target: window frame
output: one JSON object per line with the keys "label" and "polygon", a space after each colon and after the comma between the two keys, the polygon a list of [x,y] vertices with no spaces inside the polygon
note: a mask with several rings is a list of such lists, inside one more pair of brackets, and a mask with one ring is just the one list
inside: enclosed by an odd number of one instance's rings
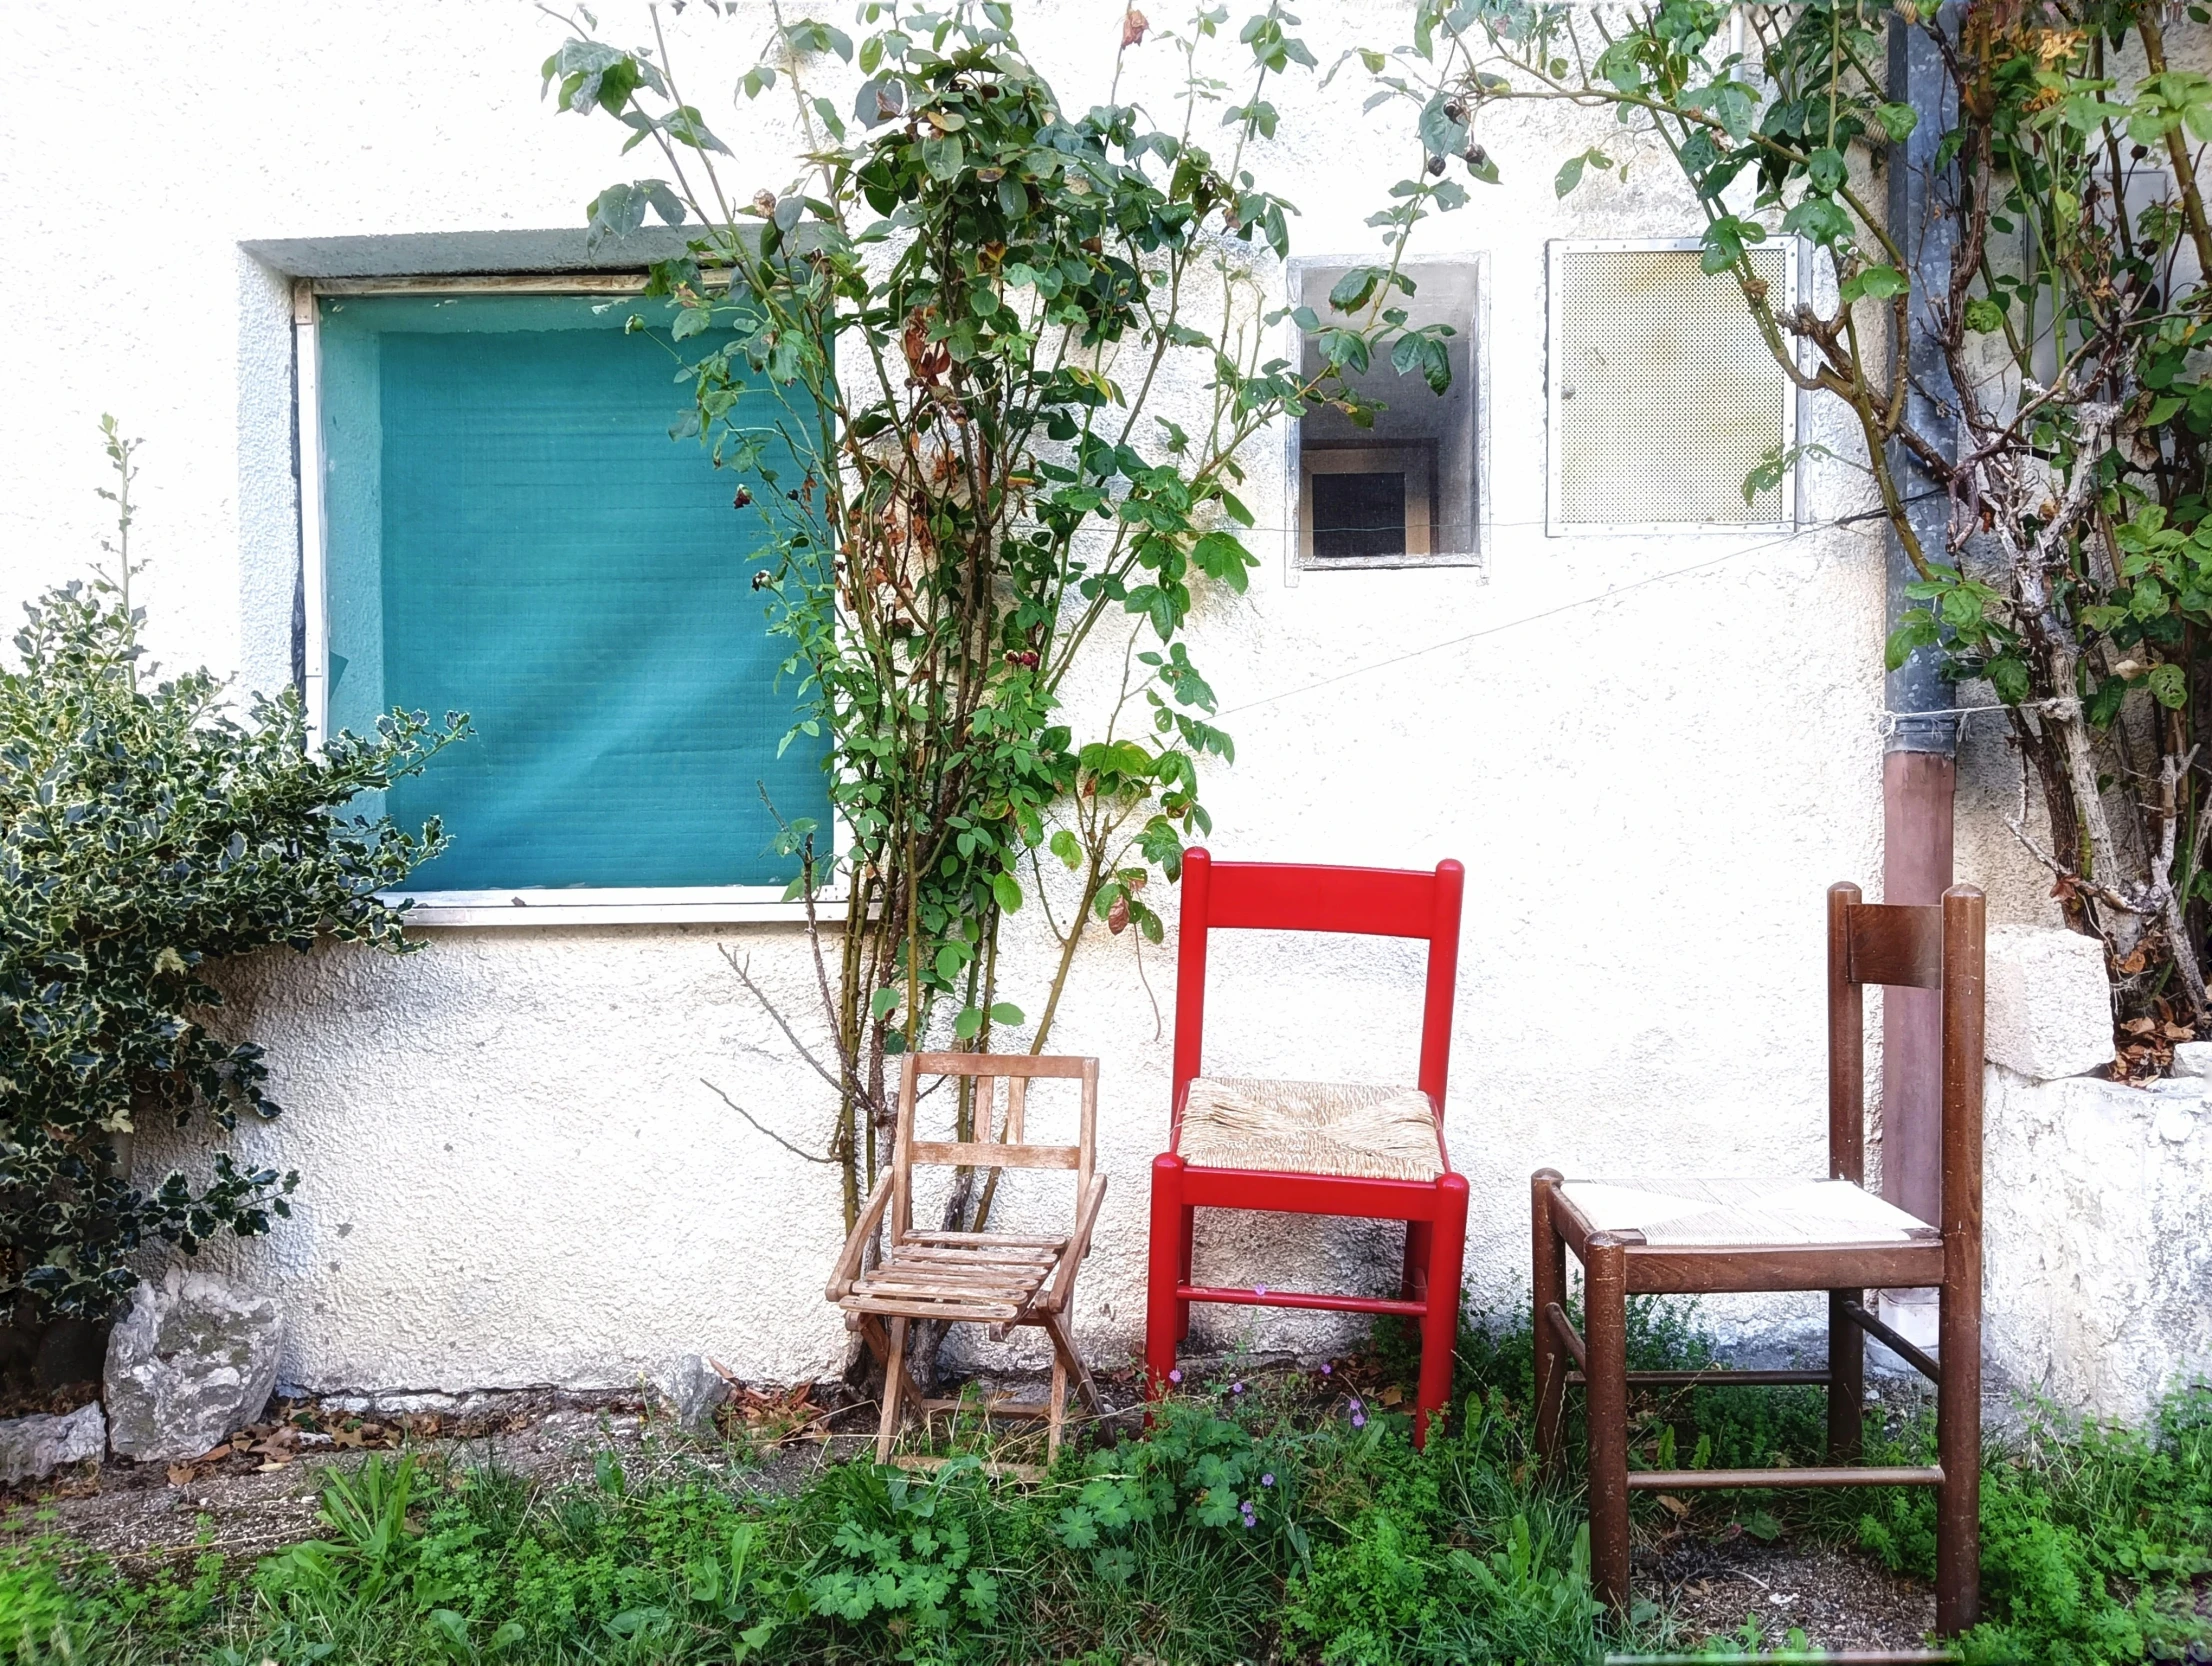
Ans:
{"label": "window frame", "polygon": [[[635,295],[643,292],[648,275],[640,271],[361,278],[297,278],[292,285],[292,308],[303,646],[301,684],[309,748],[321,746],[329,728],[329,595],[318,299],[325,296],[480,294],[537,295]],[[400,889],[379,894],[390,903],[409,903],[408,924],[425,927],[506,927],[552,925],[711,924],[844,920],[846,903],[833,878],[818,886],[812,900],[785,897],[784,886],[515,888],[487,890]],[[832,855],[849,843],[849,832],[833,801],[828,831]]]}
{"label": "window frame", "polygon": [[[1560,361],[1567,335],[1562,310],[1561,257],[1577,253],[1702,251],[1702,239],[1695,237],[1549,240],[1546,251],[1544,390],[1545,412],[1545,532],[1548,537],[1769,534],[1794,532],[1799,524],[1798,461],[1793,461],[1779,482],[1781,510],[1777,519],[1757,521],[1569,522],[1561,518],[1563,493],[1560,422],[1561,388]],[[1803,298],[1808,262],[1803,258],[1801,238],[1785,236],[1772,240],[1784,253],[1784,287],[1788,306]],[[1785,455],[1797,444],[1800,431],[1800,388],[1783,376],[1781,447]],[[1797,358],[1802,369],[1803,348],[1800,343]]]}
{"label": "window frame", "polygon": [[[1310,554],[1309,500],[1302,455],[1302,420],[1293,416],[1284,420],[1284,583],[1295,588],[1306,573],[1372,570],[1471,569],[1487,583],[1491,526],[1489,325],[1490,257],[1487,250],[1456,253],[1433,253],[1405,259],[1400,266],[1418,282],[1425,270],[1456,269],[1472,273],[1475,301],[1464,327],[1468,333],[1474,437],[1470,550],[1420,555],[1321,557]],[[1286,310],[1302,305],[1306,270],[1376,263],[1373,253],[1295,256],[1284,263]],[[1285,311],[1283,357],[1294,367],[1303,364],[1304,333]],[[1432,503],[1442,484],[1443,462],[1432,453]]]}

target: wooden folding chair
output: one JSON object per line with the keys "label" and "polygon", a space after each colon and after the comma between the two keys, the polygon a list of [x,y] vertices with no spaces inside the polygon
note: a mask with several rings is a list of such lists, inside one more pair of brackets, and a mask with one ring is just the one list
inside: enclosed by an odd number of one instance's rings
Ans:
{"label": "wooden folding chair", "polygon": [[[1585,1382],[1593,1573],[1599,1596],[1619,1608],[1629,1599],[1629,1492],[1885,1485],[1931,1486],[1937,1490],[1937,1631],[1953,1635],[1975,1624],[1978,1608],[1978,1508],[1982,1267],[1981,1222],[1984,898],[1973,886],[1955,886],[1934,906],[1864,905],[1857,887],[1839,883],[1828,892],[1830,1178],[1822,1182],[1785,1179],[1568,1181],[1549,1168],[1533,1176],[1535,1351],[1538,1448],[1548,1466],[1556,1464],[1565,1387]],[[1941,990],[1941,1231],[1863,1189],[1863,985]],[[1725,1385],[1801,1383],[1826,1386],[1829,1466],[1762,1470],[1629,1470],[1629,1386],[1696,1383]],[[1637,1294],[1827,1290],[1828,1358],[1825,1370],[1628,1372],[1625,1357],[1626,1299]],[[1938,1462],[1930,1467],[1858,1468],[1863,1410],[1863,1332],[1872,1335],[1937,1384]],[[1939,1361],[1878,1320],[1864,1303],[1868,1288],[1939,1289]],[[1585,1331],[1576,1333],[1565,1311],[1565,1252],[1571,1248],[1585,1269]]]}
{"label": "wooden folding chair", "polygon": [[[1305,865],[1214,862],[1203,848],[1185,852],[1181,888],[1170,1148],[1153,1162],[1147,1340],[1147,1393],[1163,1394],[1195,1301],[1399,1315],[1419,1324],[1423,1346],[1413,1427],[1417,1446],[1450,1394],[1469,1186],[1450,1166],[1442,1135],[1464,870],[1450,859],[1428,872]],[[1429,945],[1416,1084],[1398,1087],[1205,1077],[1202,1055],[1208,935],[1226,928],[1411,937]],[[1394,1220],[1407,1223],[1401,1290],[1396,1298],[1193,1284],[1194,1211],[1201,1207]]]}
{"label": "wooden folding chair", "polygon": [[[964,1402],[925,1395],[906,1369],[906,1339],[912,1320],[987,1323],[996,1341],[1018,1326],[1040,1326],[1050,1339],[1054,1357],[1049,1398],[1044,1402],[991,1401],[990,1413],[1048,1419],[1048,1460],[1056,1458],[1062,1437],[1066,1392],[1071,1379],[1094,1413],[1102,1409],[1097,1391],[1072,1341],[1069,1325],[1078,1267],[1087,1254],[1107,1180],[1094,1172],[1098,1061],[1083,1057],[937,1053],[906,1056],[901,1062],[898,1119],[891,1167],[871,1194],[835,1268],[826,1293],[886,1367],[877,1459],[887,1463],[905,1410],[957,1411]],[[918,1165],[991,1170],[994,1182],[1004,1169],[1061,1169],[1075,1172],[1075,1195],[1070,1234],[1041,1236],[994,1232],[919,1230],[914,1225],[913,1171]],[[972,1139],[932,1143],[916,1136],[917,1084],[922,1075],[972,1079]],[[1079,1138],[1073,1146],[1032,1143],[1025,1134],[1027,1088],[1037,1078],[1069,1078],[1081,1083]],[[864,1268],[865,1253],[888,1209],[888,1242],[879,1263]],[[1003,1120],[994,1106],[999,1079],[1007,1086]]]}

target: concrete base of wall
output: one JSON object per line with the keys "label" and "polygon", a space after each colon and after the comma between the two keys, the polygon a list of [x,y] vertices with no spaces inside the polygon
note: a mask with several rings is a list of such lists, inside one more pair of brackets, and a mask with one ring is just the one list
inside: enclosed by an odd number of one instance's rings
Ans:
{"label": "concrete base of wall", "polygon": [[2212,1079],[2180,1076],[2142,1089],[2084,1076],[2042,1082],[1994,1064],[1987,1071],[1985,1101],[1985,1368],[1992,1386],[2046,1394],[2069,1409],[2132,1421],[2143,1419],[2175,1380],[2212,1374]]}

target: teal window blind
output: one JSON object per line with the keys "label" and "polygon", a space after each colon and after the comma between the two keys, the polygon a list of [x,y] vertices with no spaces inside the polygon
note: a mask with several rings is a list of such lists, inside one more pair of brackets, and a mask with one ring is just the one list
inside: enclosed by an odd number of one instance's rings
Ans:
{"label": "teal window blind", "polygon": [[796,862],[773,854],[774,812],[828,826],[823,750],[803,737],[779,755],[796,703],[751,576],[761,563],[758,512],[733,508],[735,476],[717,472],[698,443],[668,437],[690,399],[664,331],[624,332],[626,319],[659,303],[570,296],[427,295],[322,298],[319,325],[325,464],[330,726],[363,730],[389,707],[471,713],[476,734],[388,793],[383,807],[404,823],[442,815],[454,846],[415,875],[413,890],[760,886],[788,882]]}

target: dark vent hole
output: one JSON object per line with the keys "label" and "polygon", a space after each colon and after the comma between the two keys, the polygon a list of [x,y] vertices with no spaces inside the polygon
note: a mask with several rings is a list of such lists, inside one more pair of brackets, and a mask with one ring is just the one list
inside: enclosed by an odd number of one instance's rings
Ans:
{"label": "dark vent hole", "polygon": [[1313,513],[1313,552],[1319,559],[1399,555],[1405,552],[1405,474],[1401,472],[1317,473],[1310,476]]}

